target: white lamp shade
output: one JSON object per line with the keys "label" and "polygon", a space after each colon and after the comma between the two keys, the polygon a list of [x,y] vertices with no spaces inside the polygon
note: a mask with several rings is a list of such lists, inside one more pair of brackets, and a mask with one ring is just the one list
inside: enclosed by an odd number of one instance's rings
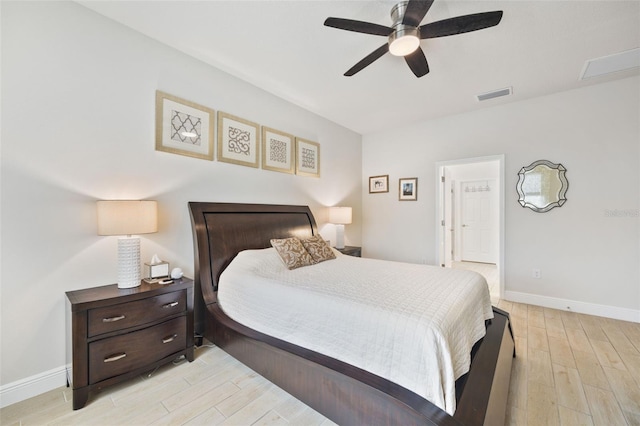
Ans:
{"label": "white lamp shade", "polygon": [[114,235],[122,236],[126,235],[130,237],[121,237],[118,240],[118,288],[124,289],[136,287],[141,284],[140,269],[140,238],[130,236],[134,234],[143,234],[157,232],[158,225],[157,216],[157,201],[122,200],[97,201],[98,234],[107,236]]}
{"label": "white lamp shade", "polygon": [[123,235],[144,234],[157,232],[158,228],[157,213],[157,202],[146,200],[142,201],[134,200],[108,200],[108,201],[97,201],[98,229],[98,235]]}
{"label": "white lamp shade", "polygon": [[352,207],[330,207],[329,212],[329,222],[335,224],[352,224]]}

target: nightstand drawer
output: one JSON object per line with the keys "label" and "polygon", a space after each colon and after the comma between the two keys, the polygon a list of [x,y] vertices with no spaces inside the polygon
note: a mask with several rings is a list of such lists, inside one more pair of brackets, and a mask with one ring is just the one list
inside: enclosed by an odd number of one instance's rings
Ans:
{"label": "nightstand drawer", "polygon": [[149,298],[115,305],[102,308],[92,309],[88,311],[88,336],[93,337],[104,333],[121,330],[127,328],[152,322],[161,318],[186,311],[186,291],[177,291]]}
{"label": "nightstand drawer", "polygon": [[89,383],[92,384],[127,372],[162,359],[174,353],[185,349],[187,340],[186,331],[186,317],[182,316],[146,329],[97,341],[89,344]]}

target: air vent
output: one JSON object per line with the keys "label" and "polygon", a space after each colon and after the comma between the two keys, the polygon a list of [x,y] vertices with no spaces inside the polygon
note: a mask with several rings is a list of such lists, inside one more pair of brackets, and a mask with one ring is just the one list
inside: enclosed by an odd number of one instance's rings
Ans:
{"label": "air vent", "polygon": [[581,80],[604,75],[616,72],[623,71],[635,68],[640,67],[640,48],[637,48],[611,55],[593,59],[586,61],[579,79]]}
{"label": "air vent", "polygon": [[499,97],[506,96],[512,94],[512,87],[507,87],[509,88],[505,88],[496,90],[482,94],[477,95],[477,100],[479,101],[483,101]]}

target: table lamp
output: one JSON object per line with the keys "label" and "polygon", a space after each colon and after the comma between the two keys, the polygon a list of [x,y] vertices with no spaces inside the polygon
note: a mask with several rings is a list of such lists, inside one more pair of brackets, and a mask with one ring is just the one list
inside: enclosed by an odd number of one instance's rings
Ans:
{"label": "table lamp", "polygon": [[107,200],[105,201],[97,201],[98,235],[111,236],[115,235],[119,236],[118,241],[118,287],[123,289],[136,287],[141,284],[140,239],[136,234],[157,233],[157,201],[139,200]]}
{"label": "table lamp", "polygon": [[352,223],[352,207],[330,207],[329,212],[329,222],[336,225],[336,243],[335,247],[338,249],[344,249],[344,225]]}

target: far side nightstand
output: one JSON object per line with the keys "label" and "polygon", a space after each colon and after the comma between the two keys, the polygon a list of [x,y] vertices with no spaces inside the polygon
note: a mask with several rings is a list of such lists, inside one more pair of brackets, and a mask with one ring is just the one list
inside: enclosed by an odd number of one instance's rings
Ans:
{"label": "far side nightstand", "polygon": [[335,249],[341,252],[343,254],[355,257],[361,257],[361,247],[355,246],[346,246],[342,249]]}

